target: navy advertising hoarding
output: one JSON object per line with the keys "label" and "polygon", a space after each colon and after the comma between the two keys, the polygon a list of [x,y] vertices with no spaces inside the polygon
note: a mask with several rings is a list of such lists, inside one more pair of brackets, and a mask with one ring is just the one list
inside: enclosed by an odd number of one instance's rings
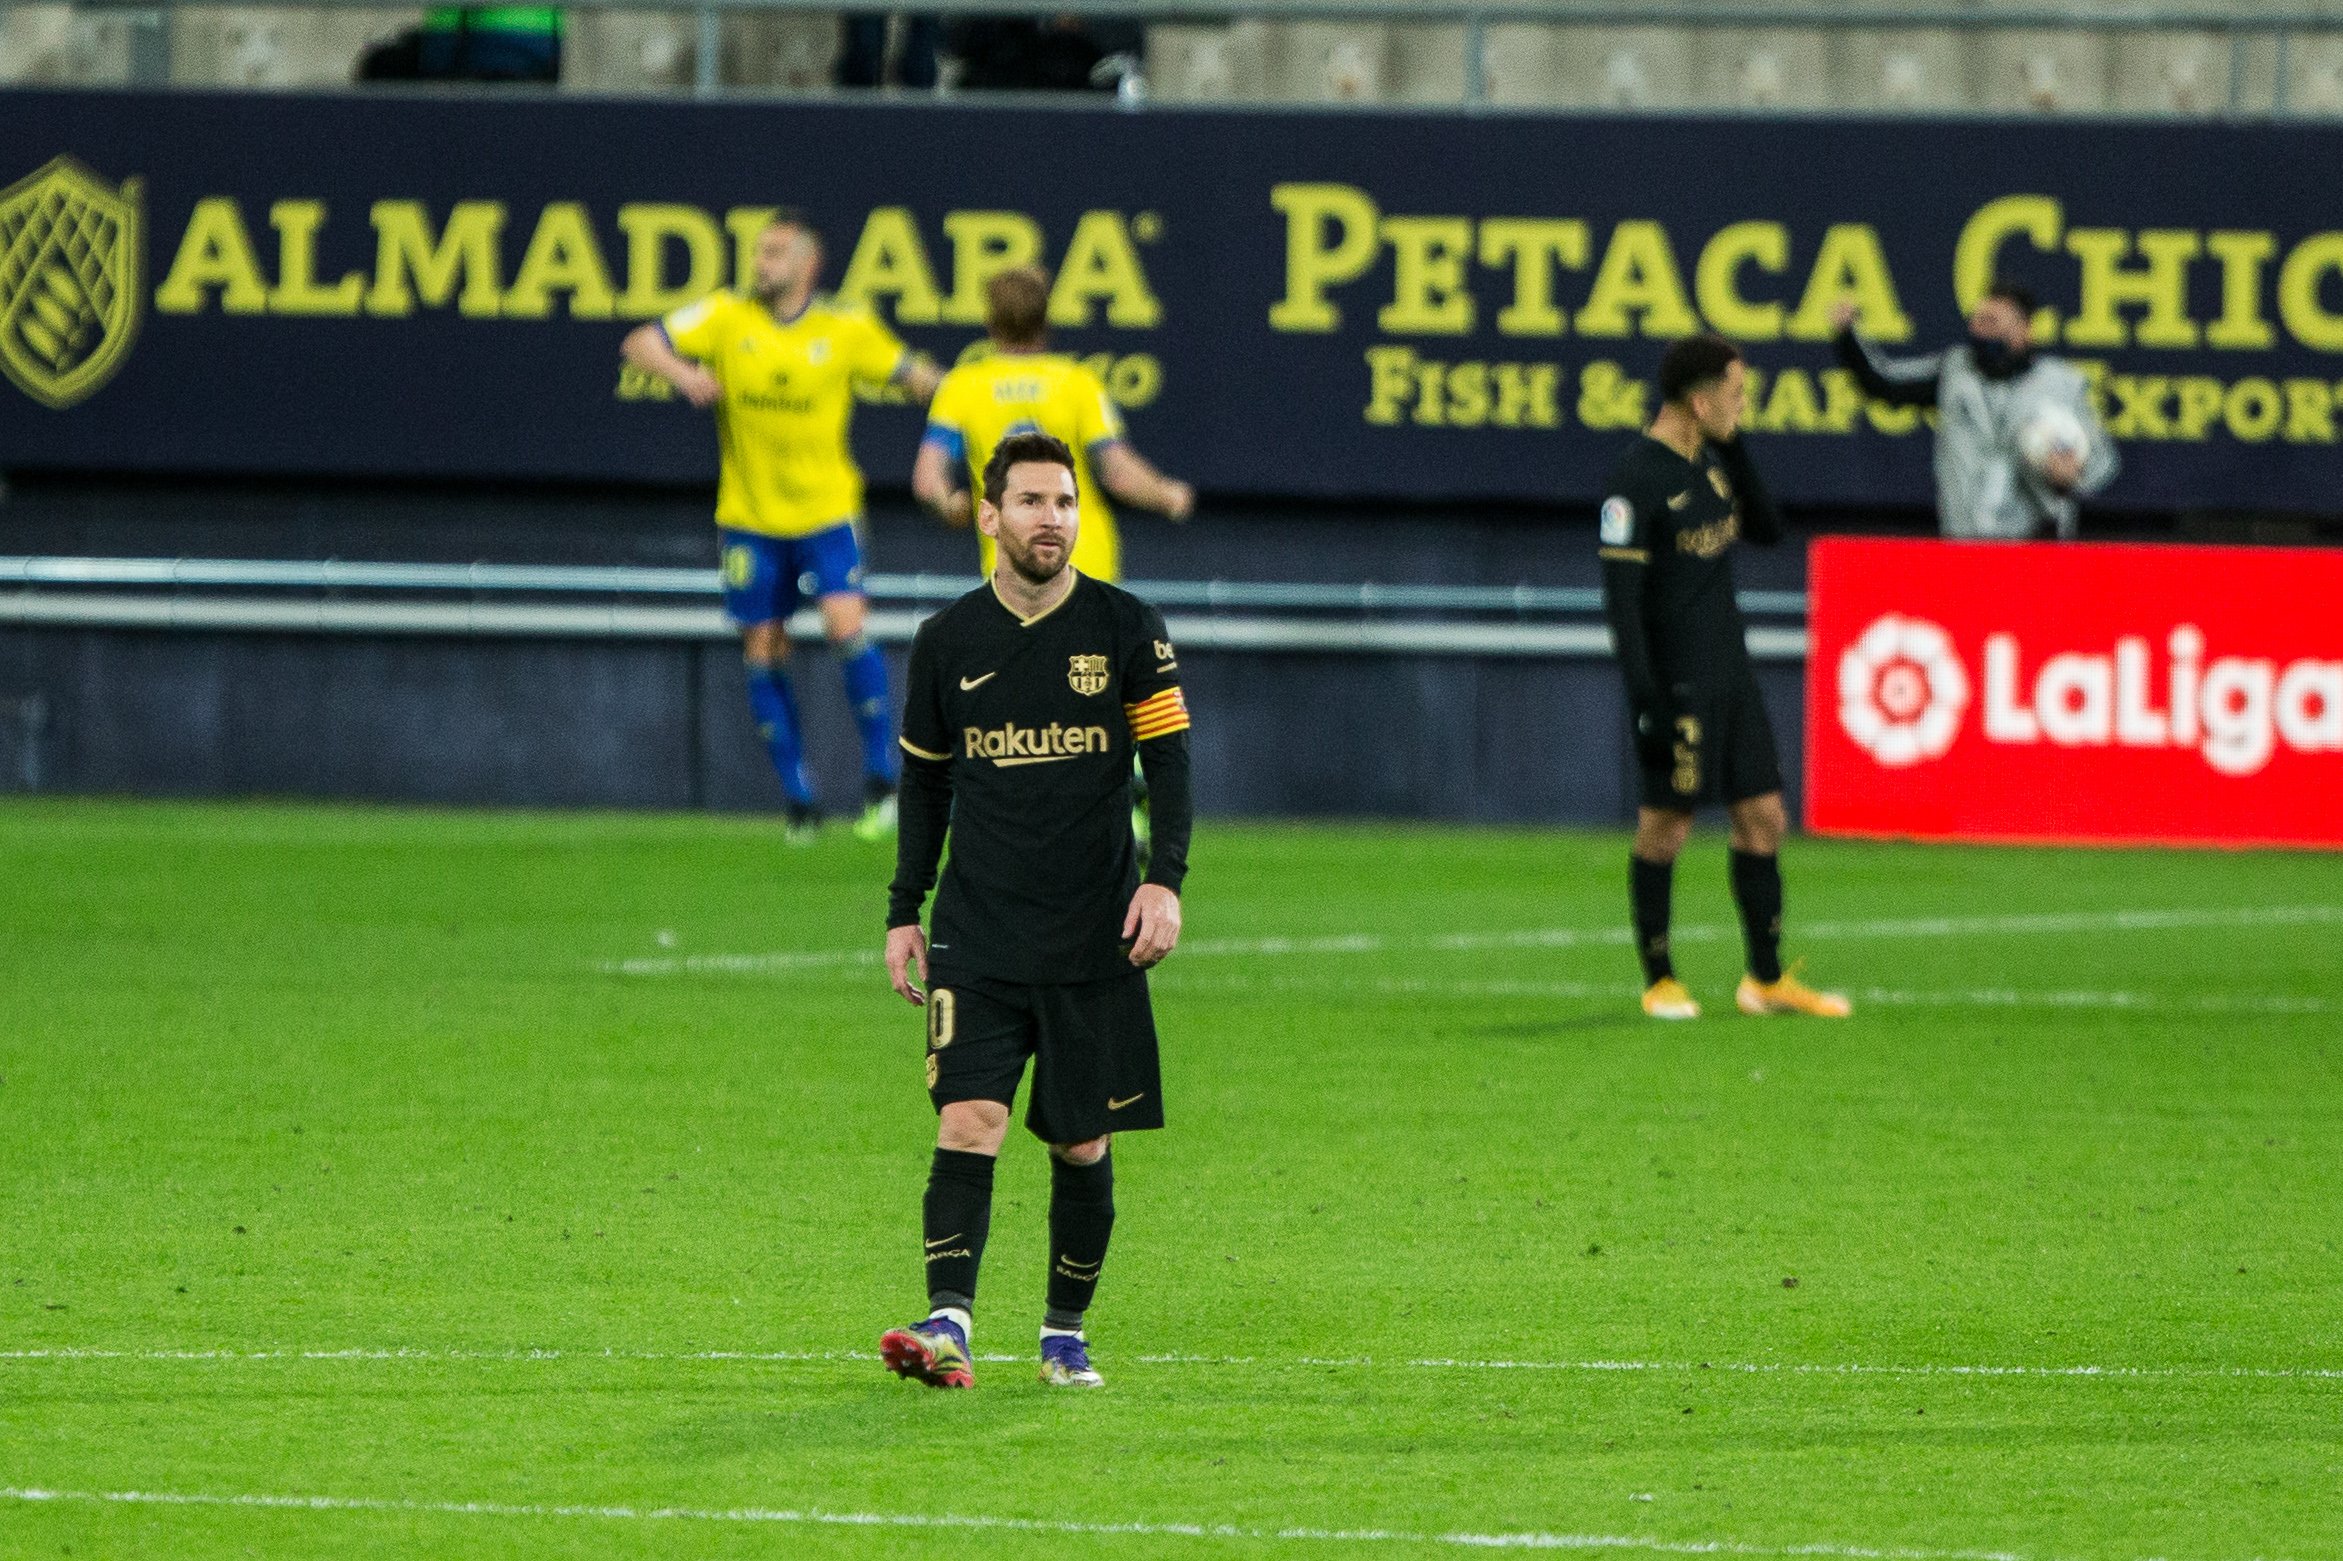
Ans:
{"label": "navy advertising hoarding", "polygon": [[[2343,214],[2332,183],[2343,132],[2318,127],[1258,113],[965,106],[9,91],[0,108],[0,467],[695,482],[711,477],[715,450],[704,418],[617,365],[624,330],[740,274],[748,241],[776,203],[805,210],[828,239],[828,279],[946,362],[978,338],[985,279],[1027,258],[1056,268],[1050,313],[1060,346],[1100,365],[1145,449],[1210,492],[1368,498],[1593,499],[1624,435],[1648,416],[1659,345],[1704,324],[1746,343],[1759,374],[1752,412],[1776,486],[1794,502],[1927,503],[1928,431],[1916,413],[1865,406],[1829,351],[1832,307],[1851,298],[1890,349],[1928,351],[1958,336],[1964,302],[2005,271],[2044,296],[2048,334],[2091,375],[2127,464],[2104,506],[2332,511],[2343,472]],[[857,450],[876,480],[903,482],[919,429],[913,409],[876,404],[858,417]]]}

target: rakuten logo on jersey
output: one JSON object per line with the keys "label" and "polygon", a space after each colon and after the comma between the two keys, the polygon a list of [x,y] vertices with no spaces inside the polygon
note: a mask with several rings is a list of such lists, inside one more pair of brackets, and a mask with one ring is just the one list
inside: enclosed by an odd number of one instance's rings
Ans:
{"label": "rakuten logo on jersey", "polygon": [[[2069,650],[2054,653],[2030,668],[2018,635],[1994,632],[1983,640],[1982,736],[1988,743],[2079,748],[2194,749],[2220,774],[2242,777],[2263,771],[2282,744],[2300,753],[2343,752],[2343,661],[2225,656],[2207,661],[2206,635],[2194,624],[2181,624],[2157,643],[2144,636],[2119,636],[2108,653]],[[1945,630],[1924,620],[1889,613],[1874,621],[1841,656],[1838,669],[1840,723],[1847,736],[1885,768],[1906,768],[1944,755],[1956,741],[1970,696],[1969,674]]]}

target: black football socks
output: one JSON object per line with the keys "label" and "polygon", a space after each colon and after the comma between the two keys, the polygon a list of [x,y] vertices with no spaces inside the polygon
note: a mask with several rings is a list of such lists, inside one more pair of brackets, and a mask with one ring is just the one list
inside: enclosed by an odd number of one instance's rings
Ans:
{"label": "black football socks", "polygon": [[1784,890],[1777,856],[1732,850],[1730,854],[1731,889],[1738,908],[1747,949],[1749,974],[1762,983],[1770,984],[1780,979],[1782,972],[1779,955],[1784,903]]}
{"label": "black football socks", "polygon": [[1075,1165],[1061,1158],[1052,1158],[1052,1191],[1049,1218],[1051,1259],[1047,1283],[1044,1329],[1078,1331],[1098,1285],[1114,1222],[1112,1150],[1091,1165]]}
{"label": "black football socks", "polygon": [[996,1159],[990,1155],[939,1148],[935,1150],[923,1206],[927,1288],[932,1309],[972,1310],[980,1263],[988,1234]]}
{"label": "black football socks", "polygon": [[1673,864],[1650,862],[1638,856],[1631,856],[1631,879],[1634,933],[1647,987],[1674,975],[1669,943]]}

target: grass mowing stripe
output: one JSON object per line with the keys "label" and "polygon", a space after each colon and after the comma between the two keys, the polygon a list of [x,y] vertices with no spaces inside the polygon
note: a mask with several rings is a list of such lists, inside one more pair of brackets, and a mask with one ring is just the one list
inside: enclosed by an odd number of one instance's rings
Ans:
{"label": "grass mowing stripe", "polygon": [[1977,1549],[1931,1549],[1825,1543],[1775,1545],[1718,1539],[1672,1540],[1649,1536],[1533,1532],[1485,1533],[1291,1527],[1272,1528],[1190,1522],[1048,1520],[984,1515],[846,1512],[819,1509],[650,1507],[596,1504],[549,1504],[308,1495],[56,1490],[33,1487],[0,1487],[0,1500],[22,1503],[74,1503],[460,1516],[993,1531],[1079,1537],[1187,1538],[1223,1541],[1439,1545],[1463,1548],[1577,1551],[1623,1550],[1654,1554],[1841,1558],[1845,1561],[2030,1561],[2014,1552]]}
{"label": "grass mowing stripe", "polygon": [[[1586,1360],[1554,1361],[1451,1357],[1393,1358],[1298,1355],[1274,1357],[1153,1352],[1128,1358],[1131,1364],[1159,1366],[1391,1369],[1589,1373],[1726,1373],[1776,1375],[2142,1380],[2262,1380],[2343,1381],[2343,1368],[2305,1367],[2070,1365],[2013,1364]],[[411,1362],[422,1363],[641,1362],[788,1364],[873,1362],[877,1352],[849,1350],[667,1351],[522,1348],[494,1350],[399,1347],[328,1349],[117,1349],[65,1346],[0,1351],[0,1361],[43,1362],[102,1361],[179,1362]],[[978,1351],[971,1358],[989,1364],[1029,1363],[1032,1356]]]}
{"label": "grass mowing stripe", "polygon": [[[2057,912],[1985,917],[1898,918],[1796,924],[1793,941],[1928,938],[2194,930],[2343,924],[2343,907],[2324,905]],[[1547,928],[1406,938],[1370,933],[1248,939],[1200,939],[1183,943],[1178,953],[1189,958],[1383,953],[1410,950],[1448,952],[1628,945],[1633,939],[1630,927]],[[595,968],[600,974],[630,976],[783,973],[880,965],[882,950],[866,949],[638,957],[600,962]],[[1694,923],[1671,929],[1676,941],[1713,942],[1741,936],[1739,928]]]}

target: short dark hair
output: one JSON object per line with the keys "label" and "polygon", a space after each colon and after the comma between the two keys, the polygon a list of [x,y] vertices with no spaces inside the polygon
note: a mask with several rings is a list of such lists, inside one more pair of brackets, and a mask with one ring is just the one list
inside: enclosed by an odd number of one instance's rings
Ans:
{"label": "short dark hair", "polygon": [[2021,282],[2006,277],[1996,279],[1985,294],[1985,298],[2004,301],[2016,308],[2027,320],[2031,320],[2039,306],[2036,294]]}
{"label": "short dark hair", "polygon": [[1005,437],[994,450],[984,469],[982,486],[985,501],[997,507],[1004,496],[1010,468],[1019,463],[1043,463],[1061,465],[1079,483],[1073,453],[1064,442],[1045,433],[1022,432]]}
{"label": "short dark hair", "polygon": [[1001,344],[1013,347],[1034,347],[1046,340],[1047,306],[1051,283],[1049,273],[1037,264],[1015,266],[992,278],[987,285],[987,330]]}
{"label": "short dark hair", "polygon": [[1681,403],[1698,390],[1722,378],[1730,365],[1742,358],[1740,349],[1716,333],[1700,333],[1679,340],[1668,347],[1662,357],[1659,370],[1659,390],[1662,403]]}
{"label": "short dark hair", "polygon": [[821,232],[801,209],[793,206],[781,206],[772,209],[765,228],[794,228],[807,236],[818,251],[827,252]]}

